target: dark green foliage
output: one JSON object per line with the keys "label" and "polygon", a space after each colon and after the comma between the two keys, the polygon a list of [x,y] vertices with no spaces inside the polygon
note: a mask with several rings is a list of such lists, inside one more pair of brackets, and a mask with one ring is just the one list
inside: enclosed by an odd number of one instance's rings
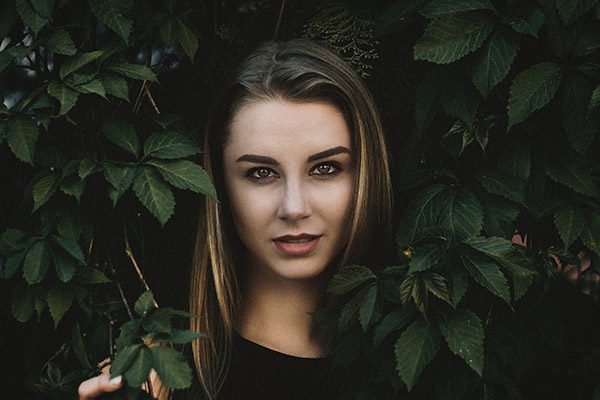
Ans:
{"label": "dark green foliage", "polygon": [[[566,283],[555,262],[579,264],[578,254],[588,254],[592,269],[600,271],[600,138],[600,3],[596,0],[434,0],[289,2],[259,1],[15,0],[0,8],[0,95],[0,176],[3,182],[0,221],[0,299],[4,302],[0,346],[14,342],[14,355],[3,362],[19,370],[23,386],[8,387],[7,398],[75,398],[78,383],[97,372],[96,363],[108,356],[113,357],[112,374],[123,373],[129,386],[114,397],[125,399],[148,398],[138,387],[153,367],[168,387],[186,388],[195,374],[176,347],[203,337],[174,323],[174,317],[191,317],[168,307],[157,307],[149,285],[164,304],[187,302],[177,296],[185,291],[199,194],[217,197],[206,172],[198,165],[200,134],[221,81],[238,61],[260,41],[304,35],[325,42],[339,52],[367,81],[383,114],[392,161],[396,195],[397,259],[391,266],[353,265],[342,268],[327,288],[339,300],[329,314],[337,333],[332,359],[341,372],[348,375],[347,399],[502,399],[589,398],[600,393],[600,313],[597,296],[587,296],[584,277],[574,286]],[[515,231],[527,236],[529,249],[509,242]]]}

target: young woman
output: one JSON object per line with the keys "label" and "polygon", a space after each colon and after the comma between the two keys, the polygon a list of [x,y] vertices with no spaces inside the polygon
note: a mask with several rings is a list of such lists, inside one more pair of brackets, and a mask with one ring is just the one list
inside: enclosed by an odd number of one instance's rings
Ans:
{"label": "young woman", "polygon": [[[226,88],[209,121],[204,148],[204,167],[213,178],[219,201],[207,197],[201,214],[191,279],[190,311],[200,317],[192,320],[192,329],[207,333],[209,337],[192,343],[192,357],[197,371],[199,391],[188,398],[231,399],[314,399],[335,398],[335,382],[327,363],[330,335],[313,320],[309,313],[322,308],[330,302],[325,289],[331,276],[343,265],[365,263],[371,265],[386,262],[390,253],[391,189],[387,156],[381,124],[371,96],[359,77],[338,55],[314,42],[298,39],[287,42],[264,44],[244,61],[235,80]],[[105,374],[84,382],[80,387],[80,398],[85,400],[120,387],[122,383],[117,379],[111,382]]]}

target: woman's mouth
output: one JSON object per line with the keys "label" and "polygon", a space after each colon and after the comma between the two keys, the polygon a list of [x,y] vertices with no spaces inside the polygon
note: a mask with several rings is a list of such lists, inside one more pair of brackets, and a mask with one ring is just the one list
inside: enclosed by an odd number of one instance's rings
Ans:
{"label": "woman's mouth", "polygon": [[302,234],[300,235],[287,235],[279,237],[273,240],[275,247],[282,253],[287,256],[295,256],[297,257],[310,255],[318,246],[321,235]]}

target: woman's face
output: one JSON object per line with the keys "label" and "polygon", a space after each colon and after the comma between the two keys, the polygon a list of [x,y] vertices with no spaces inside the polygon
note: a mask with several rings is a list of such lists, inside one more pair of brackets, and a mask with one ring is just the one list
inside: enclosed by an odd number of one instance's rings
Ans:
{"label": "woman's face", "polygon": [[223,155],[225,183],[236,230],[248,251],[246,258],[247,267],[259,273],[291,280],[315,278],[320,275],[344,249],[348,239],[349,215],[354,183],[350,132],[342,114],[336,107],[329,104],[313,102],[301,103],[278,99],[252,102],[237,111],[233,118]]}

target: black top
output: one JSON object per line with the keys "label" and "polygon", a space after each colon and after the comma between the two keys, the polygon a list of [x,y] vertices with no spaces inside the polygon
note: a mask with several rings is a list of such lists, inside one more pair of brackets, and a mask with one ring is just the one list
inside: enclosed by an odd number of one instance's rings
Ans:
{"label": "black top", "polygon": [[[236,333],[234,337],[230,369],[227,378],[217,400],[268,400],[272,399],[283,400],[335,400],[337,396],[337,388],[328,358],[305,358],[287,355],[257,344],[243,338]],[[173,399],[199,400],[203,398],[197,387],[185,394],[176,392]]]}

